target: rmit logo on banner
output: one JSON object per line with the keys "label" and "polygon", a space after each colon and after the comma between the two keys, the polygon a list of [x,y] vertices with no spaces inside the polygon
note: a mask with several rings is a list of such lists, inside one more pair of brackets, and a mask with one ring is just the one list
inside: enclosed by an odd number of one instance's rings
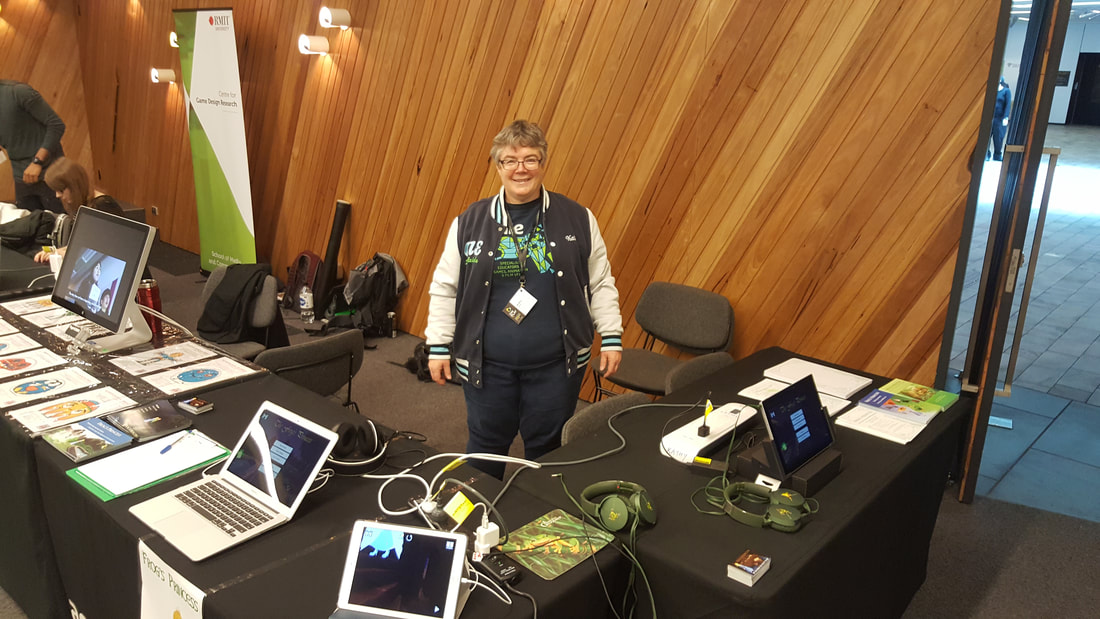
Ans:
{"label": "rmit logo on banner", "polygon": [[231,26],[231,16],[227,15],[221,15],[219,16],[209,16],[209,24],[212,26]]}

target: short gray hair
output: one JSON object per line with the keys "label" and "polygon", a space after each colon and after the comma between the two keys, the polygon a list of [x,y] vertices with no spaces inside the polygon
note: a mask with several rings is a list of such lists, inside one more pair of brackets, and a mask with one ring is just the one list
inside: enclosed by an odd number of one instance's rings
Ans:
{"label": "short gray hair", "polygon": [[494,137],[490,153],[490,157],[493,163],[497,163],[499,152],[508,147],[528,147],[537,149],[541,158],[545,164],[547,156],[548,143],[542,129],[535,123],[519,118],[504,128]]}

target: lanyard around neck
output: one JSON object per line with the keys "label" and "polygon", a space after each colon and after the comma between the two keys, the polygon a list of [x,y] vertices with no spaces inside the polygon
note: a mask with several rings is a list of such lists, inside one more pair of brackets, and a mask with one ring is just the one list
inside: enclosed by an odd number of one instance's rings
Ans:
{"label": "lanyard around neck", "polygon": [[519,236],[515,234],[511,216],[508,211],[503,186],[498,197],[500,201],[507,236],[511,238],[516,249],[520,271],[520,287],[525,288],[526,278],[528,248],[534,234],[541,222],[541,216],[548,202],[548,193],[541,189],[542,204],[537,207],[536,220],[528,236],[527,242],[521,246]]}

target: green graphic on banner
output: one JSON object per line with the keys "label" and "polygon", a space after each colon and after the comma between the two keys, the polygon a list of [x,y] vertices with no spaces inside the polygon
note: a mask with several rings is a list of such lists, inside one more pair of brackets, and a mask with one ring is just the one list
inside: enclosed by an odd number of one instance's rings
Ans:
{"label": "green graphic on banner", "polygon": [[256,262],[255,237],[252,228],[252,210],[236,49],[231,10],[176,10],[174,14],[181,64],[182,80],[188,99],[188,119],[194,177],[199,236],[201,268],[210,272],[219,265]]}
{"label": "green graphic on banner", "polygon": [[[254,238],[243,220],[234,196],[200,121],[192,108],[189,115],[191,149],[195,178],[205,178],[205,183],[196,183],[196,200],[198,207],[199,236],[203,259],[202,269],[211,270],[218,265],[242,262],[255,263]],[[236,256],[225,255],[223,248],[251,249],[251,255]],[[207,265],[207,257],[211,258],[212,267]]]}

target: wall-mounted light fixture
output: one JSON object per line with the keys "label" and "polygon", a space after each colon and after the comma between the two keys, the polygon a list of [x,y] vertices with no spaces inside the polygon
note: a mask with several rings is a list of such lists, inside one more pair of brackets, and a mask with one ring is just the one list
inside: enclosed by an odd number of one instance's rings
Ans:
{"label": "wall-mounted light fixture", "polygon": [[171,69],[159,68],[153,68],[151,71],[151,81],[154,83],[169,82],[174,83],[176,79],[175,71]]}
{"label": "wall-mounted light fixture", "polygon": [[345,9],[332,9],[322,5],[319,15],[319,22],[322,27],[327,28],[331,28],[338,27],[344,30],[348,29],[351,24],[351,19],[350,12]]}
{"label": "wall-mounted light fixture", "polygon": [[329,42],[325,37],[300,34],[298,41],[298,45],[300,53],[305,54],[313,54],[326,55],[329,50]]}
{"label": "wall-mounted light fixture", "polygon": [[171,31],[169,38],[170,42],[170,46],[174,48],[178,48],[179,47],[177,35],[175,31]]}

